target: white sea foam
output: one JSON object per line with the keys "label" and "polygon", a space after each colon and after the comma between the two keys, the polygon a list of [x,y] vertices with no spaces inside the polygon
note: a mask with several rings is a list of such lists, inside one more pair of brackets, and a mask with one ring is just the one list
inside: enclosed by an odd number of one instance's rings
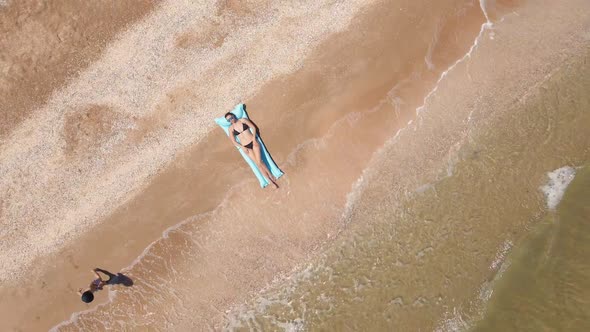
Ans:
{"label": "white sea foam", "polygon": [[487,22],[491,22],[490,18],[487,11],[487,7],[486,0],[480,0],[479,3],[483,13],[485,17]]}
{"label": "white sea foam", "polygon": [[[380,160],[389,146],[395,144],[403,130],[411,126],[415,120],[409,120],[406,127],[399,130],[379,149],[376,151],[365,169],[359,178],[353,185],[347,196],[346,205],[342,217],[343,221],[349,219],[356,203],[361,196],[366,187],[366,183],[370,183],[372,179],[372,174],[371,170],[376,163]],[[482,24],[479,32],[470,48],[467,52],[444,71],[439,77],[432,90],[425,97],[421,106],[416,109],[416,114],[419,115],[426,109],[428,102],[437,91],[439,85],[445,78],[456,66],[470,58],[478,46],[482,38],[487,30],[492,28],[493,24],[489,19],[485,5],[485,0],[480,0],[480,6],[487,21]],[[452,173],[452,165],[450,165],[446,173],[450,176]],[[396,85],[390,93],[389,99],[392,99],[391,95],[395,95]],[[413,129],[414,131],[418,128],[414,125]],[[433,39],[433,43],[439,42]],[[469,117],[471,119],[471,112]]]}
{"label": "white sea foam", "polygon": [[470,58],[473,52],[478,46],[483,35],[486,30],[492,28],[493,24],[489,21],[486,21],[481,27],[480,31],[474,42],[467,53],[453,64],[446,70],[441,74],[434,87],[428,94],[425,98],[422,106],[418,107],[416,111],[418,114],[422,113],[425,109],[427,105],[428,100],[437,92],[440,82],[458,65],[467,59]]}
{"label": "white sea foam", "polygon": [[100,304],[94,307],[83,311],[75,312],[70,315],[70,319],[63,321],[49,329],[49,332],[58,332],[61,328],[66,326],[72,322],[75,322],[79,316],[90,313],[95,312],[101,308],[106,306],[110,304],[115,299],[117,295],[117,291],[113,290],[108,290],[108,301]]}
{"label": "white sea foam", "polygon": [[550,210],[554,210],[557,206],[561,200],[568,186],[574,178],[576,171],[573,167],[566,166],[548,173],[548,181],[545,185],[540,188],[545,195],[547,202],[547,206]]}
{"label": "white sea foam", "polygon": [[454,308],[452,312],[447,312],[443,320],[437,326],[434,331],[437,332],[462,331],[467,330],[469,326],[465,319],[464,319],[460,309]]}
{"label": "white sea foam", "polygon": [[[540,188],[546,196],[548,208],[552,210],[556,208],[563,196],[568,186],[575,176],[575,168],[566,166],[547,173],[549,179],[547,183]],[[436,332],[451,331],[459,331],[468,330],[471,324],[462,317],[460,310],[454,309],[453,312],[447,312],[435,330]],[[499,278],[510,265],[506,258],[513,244],[510,240],[506,240],[498,250],[492,262],[489,267],[489,269],[496,272],[495,280]],[[481,287],[479,291],[479,299],[483,304],[489,301],[493,293],[494,280],[490,282],[485,282]]]}
{"label": "white sea foam", "polygon": [[436,25],[435,32],[429,45],[427,52],[424,59],[427,66],[429,70],[434,70],[435,66],[432,61],[432,57],[434,50],[436,47],[438,43],[440,35],[440,33],[442,25],[442,20],[439,20]]}
{"label": "white sea foam", "polygon": [[496,271],[504,261],[508,252],[512,247],[513,245],[511,241],[510,240],[506,240],[496,254],[495,257],[490,266],[490,270]]}

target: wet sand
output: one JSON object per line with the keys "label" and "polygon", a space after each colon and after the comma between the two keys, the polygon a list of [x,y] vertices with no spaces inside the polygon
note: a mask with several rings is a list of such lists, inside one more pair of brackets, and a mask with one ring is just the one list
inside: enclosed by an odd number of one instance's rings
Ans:
{"label": "wet sand", "polygon": [[[89,269],[97,265],[114,272],[123,268],[135,283],[134,288],[118,290],[113,302],[85,315],[63,330],[121,328],[116,319],[127,319],[127,328],[161,328],[220,327],[231,305],[247,300],[279,276],[308,261],[343,228],[341,216],[347,202],[347,195],[377,149],[410,119],[441,73],[468,50],[485,18],[476,3],[466,6],[460,15],[456,7],[430,8],[433,18],[415,16],[408,19],[401,13],[383,10],[388,4],[375,5],[354,20],[351,27],[323,42],[305,60],[300,70],[269,80],[244,101],[275,159],[287,174],[279,183],[280,191],[261,190],[220,130],[212,130],[196,144],[177,152],[172,162],[160,167],[156,176],[115,210],[64,245],[62,249],[36,261],[24,288],[4,287],[0,290],[3,328],[29,330],[46,329],[68,318],[71,313],[107,302],[107,292],[99,293],[94,304],[86,308],[72,292],[90,280]],[[161,112],[143,118],[127,140],[134,142],[143,140],[143,135],[173,128],[173,120],[183,115]],[[182,85],[168,91],[165,109],[199,101],[195,92]],[[80,130],[100,136],[104,121],[92,107],[86,113],[91,120]],[[180,48],[204,42],[189,32],[176,38]],[[428,12],[419,4],[405,2],[399,6],[411,13]],[[73,150],[88,149],[83,140],[73,139]],[[544,66],[560,59],[552,57],[538,61]],[[170,230],[161,238],[162,231],[183,221],[181,225]],[[436,18],[445,17],[445,24],[436,26]],[[213,39],[212,45],[223,44],[223,37]],[[424,35],[404,34],[405,31],[419,31]],[[186,312],[198,312],[192,317],[187,317]],[[343,132],[351,138],[342,141]],[[81,120],[73,118],[74,127]],[[561,29],[552,36],[560,37]]]}

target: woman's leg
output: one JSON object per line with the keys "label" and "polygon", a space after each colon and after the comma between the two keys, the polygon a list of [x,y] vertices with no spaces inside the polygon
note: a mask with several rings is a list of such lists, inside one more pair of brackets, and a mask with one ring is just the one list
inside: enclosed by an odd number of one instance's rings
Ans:
{"label": "woman's leg", "polygon": [[260,168],[261,167],[262,167],[268,175],[270,180],[275,180],[274,176],[272,174],[264,162],[262,161],[261,156],[261,147],[256,141],[253,147],[253,151],[255,155],[256,160],[258,163]]}
{"label": "woman's leg", "polygon": [[257,152],[256,146],[253,146],[253,149],[247,149],[248,154],[249,156],[255,163],[263,174],[263,176],[267,177],[268,179],[273,180],[270,173],[265,164],[261,162],[260,154],[258,153],[257,155],[256,150]]}
{"label": "woman's leg", "polygon": [[278,185],[275,183],[275,179],[276,180],[272,174],[263,162],[262,163],[260,152],[260,145],[258,144],[254,144],[253,149],[247,149],[248,154],[251,159],[256,163],[258,167],[266,178],[268,178],[278,189]]}
{"label": "woman's leg", "polygon": [[117,277],[118,276],[106,270],[101,269],[99,268],[98,268],[95,270],[103,273],[109,277],[110,278],[106,281],[107,285],[108,283],[115,279],[112,279]]}

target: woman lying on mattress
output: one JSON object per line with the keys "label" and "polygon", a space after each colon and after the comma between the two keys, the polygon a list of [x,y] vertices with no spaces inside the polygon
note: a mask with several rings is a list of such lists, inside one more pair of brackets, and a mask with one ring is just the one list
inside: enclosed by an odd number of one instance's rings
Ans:
{"label": "woman lying on mattress", "polygon": [[[229,137],[233,144],[239,148],[243,148],[249,157],[254,161],[265,177],[269,179],[277,189],[276,179],[269,170],[265,164],[261,159],[261,149],[260,145],[255,138],[256,138],[258,130],[256,126],[247,118],[238,119],[233,113],[229,112],[225,114],[226,120],[231,123],[229,129]],[[237,141],[236,136],[242,144],[241,146]],[[254,134],[248,129],[252,128]]]}

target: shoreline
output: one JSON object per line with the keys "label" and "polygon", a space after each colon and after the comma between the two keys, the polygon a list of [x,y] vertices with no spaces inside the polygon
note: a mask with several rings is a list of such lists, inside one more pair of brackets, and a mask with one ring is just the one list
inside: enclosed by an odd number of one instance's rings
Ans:
{"label": "shoreline", "polygon": [[[527,146],[526,132],[537,142],[547,142],[543,130],[548,125],[536,123],[531,115],[537,106],[545,116],[543,94],[545,81],[553,70],[569,66],[588,50],[587,30],[589,22],[563,4],[545,3],[536,7],[531,6],[506,19],[506,23],[494,30],[494,39],[487,39],[476,56],[460,66],[445,80],[420,120],[413,123],[381,157],[381,164],[371,171],[374,180],[357,201],[349,228],[328,251],[284,282],[263,293],[234,312],[226,328],[282,327],[316,329],[348,329],[361,327],[378,330],[394,325],[406,330],[431,329],[442,331],[467,328],[460,323],[477,316],[481,307],[480,290],[495,271],[489,267],[507,239],[513,242],[525,233],[532,222],[529,218],[546,207],[537,186],[545,183],[546,172],[587,157],[587,150],[576,149],[585,138],[583,129],[588,117],[569,109],[566,123],[559,123],[559,134],[547,148],[551,153],[535,154],[537,146]],[[531,62],[524,57],[534,40],[550,45]],[[542,160],[531,168],[535,172],[524,178],[518,175],[520,161],[534,161],[541,156]],[[553,30],[543,38],[534,37],[547,31],[530,22],[540,25],[539,16],[546,18]],[[508,61],[492,55],[507,54],[508,45],[518,44]],[[483,167],[500,163],[500,169]],[[503,142],[496,152],[494,142]],[[458,113],[448,117],[449,108]],[[568,132],[568,122],[576,123]],[[527,29],[514,29],[528,23]],[[495,43],[501,43],[502,48],[494,49]],[[498,205],[485,203],[494,199]],[[474,192],[463,192],[464,187]],[[534,94],[535,100],[526,100]]]}
{"label": "shoreline", "polygon": [[[167,190],[171,190],[171,192],[178,192],[178,185],[181,183],[186,183],[187,181],[186,177],[179,177],[171,180],[170,175],[172,178],[177,174],[182,174],[182,171],[190,167],[189,165],[197,158],[194,154],[199,154],[201,150],[205,148],[198,144],[194,151],[184,154],[177,159],[181,161],[179,166],[177,162],[176,165],[171,167],[170,171],[166,171],[153,182],[157,185],[152,186],[154,194],[148,200],[144,192],[141,197],[145,199],[141,204],[145,204],[148,209],[145,210],[145,215],[147,216],[150,207],[154,206],[152,202],[158,202],[158,196],[157,194],[162,195],[162,189]],[[288,155],[284,151],[288,151],[293,149],[293,147],[289,148],[285,146],[286,141],[282,141],[277,138],[277,129],[273,130],[270,124],[274,121],[287,121],[283,118],[287,115],[283,115],[280,113],[269,113],[267,112],[263,120],[258,123],[264,132],[263,134],[275,159],[283,162],[288,159]],[[68,257],[69,262],[65,261],[55,267],[58,270],[62,270],[75,272],[83,263],[80,262],[84,256],[83,260],[93,261],[97,261],[99,257],[89,254],[89,250],[81,250],[75,247],[61,252],[61,257]],[[286,87],[276,87],[277,82],[272,82],[268,84],[268,87],[262,87],[261,97],[258,98],[264,98],[264,104],[260,102],[256,101],[257,97],[254,97],[252,101],[247,101],[249,109],[256,110],[262,107],[257,105],[272,105],[281,104],[286,105],[290,103],[283,101],[280,95]],[[223,162],[217,166],[222,166],[219,171],[228,170],[225,164],[232,163],[235,156],[229,152],[230,150],[226,145],[224,139],[219,143],[211,142],[220,134],[213,131],[208,134],[208,137],[204,139],[202,143],[206,145],[209,145],[213,144],[213,149],[209,146],[208,148],[213,157],[219,157]],[[380,89],[385,92],[376,92],[373,87],[375,84],[371,83],[369,88],[362,88],[362,87],[377,77],[373,75],[370,81],[359,81],[355,83],[357,85],[347,87],[348,90],[360,90],[356,93],[361,95],[367,93],[366,100],[370,100],[372,98],[380,98],[384,93],[390,89],[392,83],[388,83],[392,78],[385,78],[388,74],[381,74],[385,77],[380,79],[384,82]],[[113,262],[117,261],[120,263],[115,263],[107,264],[111,270],[115,267],[123,268],[125,265],[124,261],[126,256],[137,257],[137,255],[134,256],[133,252],[139,249],[143,249],[148,245],[145,243],[128,243],[123,247],[117,248],[116,255],[117,259],[115,260],[114,256],[106,260],[101,260],[104,262]],[[119,218],[123,219],[127,216],[134,216],[134,220],[137,222],[141,222],[141,213],[137,213],[142,210],[138,208],[134,200],[119,210],[115,215],[120,214]],[[329,108],[334,109],[340,109],[339,104],[344,105],[358,103],[358,106],[349,107],[352,109],[358,108],[367,103],[366,101],[357,102],[350,97],[346,97],[342,92],[338,93],[337,91],[343,88],[337,86],[336,92],[332,91],[332,95],[343,97],[342,101],[334,103],[332,100],[333,105]],[[162,223],[156,224],[147,223],[142,224],[148,228],[153,225],[154,228],[150,230],[145,227],[138,229],[134,228],[133,222],[128,222],[128,229],[134,231],[138,238],[142,238],[146,239],[150,237],[136,232],[151,232],[154,234],[161,234],[162,231],[158,232],[158,227],[161,227]],[[313,137],[314,133],[317,137],[322,137],[326,135],[327,131],[331,126],[331,124],[327,126],[323,123],[331,123],[332,121],[327,121],[323,120],[320,125],[310,126],[301,126],[304,128],[310,128],[310,133],[304,135]],[[398,114],[392,118],[390,113],[392,109],[389,108],[380,110],[372,116],[373,120],[369,120],[369,122],[382,121],[384,113],[391,123],[395,124],[397,120],[394,118],[401,116],[403,119],[411,114]],[[303,85],[307,80],[312,79],[319,73],[320,64],[308,66],[308,74],[304,74],[302,79],[298,82],[294,83],[301,87],[302,91],[307,91]],[[231,176],[226,182],[225,187],[240,176],[238,173],[244,173],[245,168],[243,165],[237,169],[230,171]],[[106,221],[102,227],[112,234],[114,234],[113,231],[117,232],[118,228],[121,224],[114,223],[110,221]],[[79,273],[80,275],[74,278],[69,282],[73,284],[69,288],[76,287],[75,284],[82,282],[86,278],[83,273]],[[383,141],[386,135],[383,137],[383,132],[370,139],[371,144],[378,146],[380,141]],[[277,80],[279,85],[285,84],[288,85],[293,81],[292,77],[296,77],[299,75],[289,75],[288,79],[282,77]],[[71,306],[75,306],[76,299],[72,299],[65,303],[60,304],[63,313],[67,312],[67,308]],[[208,207],[205,205],[200,212],[206,212],[215,206],[214,200],[211,200]],[[44,271],[46,277],[50,278],[47,280],[55,280],[53,284],[59,279],[59,275],[52,274],[55,276],[51,278],[52,273],[47,274],[48,271]],[[93,247],[92,242],[87,236],[81,238],[83,242],[89,241],[86,245],[90,248]],[[346,116],[332,111],[331,116],[333,118],[346,118]],[[352,112],[346,121],[354,121],[349,123],[351,126],[354,122],[356,117]],[[307,163],[310,157],[303,157],[303,160],[299,160],[292,161],[299,164],[302,162]],[[271,199],[267,193],[255,194],[261,196],[266,200]],[[325,61],[333,61],[335,55],[325,55],[326,59]],[[295,96],[302,93],[300,92],[294,92],[292,98],[299,98],[293,100],[301,100],[301,97]],[[315,109],[308,102],[306,106],[308,111]],[[340,189],[344,196],[340,199],[344,199],[348,191]],[[325,112],[330,112],[330,110],[323,106],[324,111],[319,114],[326,114]],[[93,246],[100,246],[100,240],[93,240],[96,244]],[[109,236],[111,242],[116,242],[116,237]],[[311,231],[311,229],[306,230],[304,227],[302,234]],[[335,38],[347,38],[343,34]],[[334,67],[334,73],[338,73],[338,67]],[[100,294],[98,300],[104,298],[104,294]],[[262,118],[258,115],[256,115],[255,121]],[[55,306],[51,304],[51,310],[56,310]],[[310,62],[313,64],[314,60],[314,56],[312,56]],[[406,91],[411,91],[411,88],[405,87]],[[325,87],[329,87],[329,81],[327,81]],[[333,42],[331,47],[334,47],[337,43]],[[360,171],[362,167],[357,168],[356,172]],[[322,48],[319,48],[317,52],[322,52]],[[313,116],[311,112],[309,116],[313,120]],[[194,212],[189,212],[188,216],[194,214]],[[211,161],[204,161],[205,165]],[[99,236],[99,238],[104,238],[108,236]],[[159,182],[162,187],[157,187]],[[353,56],[354,52],[348,52]],[[355,178],[352,172],[351,174],[353,179]],[[86,268],[80,268],[83,272]],[[170,220],[178,220],[178,219],[171,218]],[[330,49],[330,45],[328,47],[324,49]],[[288,172],[288,177],[290,174],[290,169]],[[58,311],[56,315],[61,315]],[[269,91],[264,92],[265,88]],[[173,225],[177,222],[172,221]],[[312,104],[315,99],[312,98]],[[302,117],[300,113],[297,116]],[[97,231],[100,233],[103,231],[99,230]],[[299,257],[300,253],[295,256]],[[357,72],[363,68],[359,68]],[[407,100],[411,100],[410,96]],[[325,101],[321,101],[321,103],[325,103]],[[402,123],[406,123],[405,119]],[[343,188],[347,187],[345,184]],[[330,91],[329,88],[326,92]],[[370,69],[374,71],[376,69]],[[308,87],[307,90],[311,90]],[[324,232],[323,230],[320,234]]]}
{"label": "shoreline", "polygon": [[[547,38],[556,49],[545,49],[507,75],[494,72],[534,49],[525,45],[506,46],[526,35],[517,29],[531,12],[541,16],[543,9],[526,8],[502,17],[495,9],[478,15],[475,7],[436,7],[419,22],[407,14],[424,12],[417,3],[398,14],[389,3],[381,2],[365,7],[345,30],[332,33],[308,51],[299,69],[264,82],[244,101],[274,158],[286,174],[279,182],[280,191],[260,190],[248,170],[220,130],[216,128],[175,154],[173,160],[142,184],[141,190],[54,254],[36,259],[28,284],[20,288],[0,286],[1,328],[12,329],[98,330],[106,328],[222,328],[238,312],[240,303],[250,303],[279,288],[297,290],[284,284],[297,279],[303,265],[310,267],[325,258],[350,236],[364,233],[381,215],[366,212],[385,208],[387,199],[399,199],[405,208],[429,204],[425,198],[408,203],[408,197],[443,198],[455,175],[467,176],[477,165],[476,129],[505,130],[496,120],[543,85],[539,79],[552,65],[562,66],[576,56],[570,46],[588,48],[582,33],[556,23]],[[526,222],[496,223],[497,229],[480,227],[481,255],[467,258],[469,274],[463,290],[456,282],[440,291],[443,303],[459,309],[459,318],[476,314],[477,308],[467,306],[475,280],[487,273],[495,235],[502,234],[513,240],[526,229]],[[139,121],[140,130],[127,137],[132,142],[159,138],[156,133],[169,130],[171,136],[187,133],[168,129],[173,122],[191,119],[185,108],[199,100],[201,88],[181,84],[166,91],[165,101],[157,104],[156,111]],[[88,280],[87,270],[95,265],[129,274],[136,283],[130,289],[116,288],[98,293],[95,302],[81,312],[79,299],[69,293]],[[435,251],[439,242],[427,247],[433,227],[424,221],[411,231],[401,224],[391,234],[423,234],[412,245],[399,242],[398,250],[407,244],[408,256],[400,256],[401,264],[415,270],[432,260],[444,260],[447,254]],[[403,307],[414,295],[400,296],[405,316],[400,318],[401,326],[421,326],[415,318],[426,313],[428,321],[457,313],[440,313],[434,287],[426,287],[413,303],[422,309]],[[202,42],[197,32],[190,30],[176,39],[183,46]],[[564,10],[572,22],[587,28],[589,23]],[[448,222],[453,232],[467,232],[466,227]],[[546,2],[545,6],[558,12],[566,6]],[[502,21],[489,31],[488,16]],[[495,101],[490,86],[507,99]],[[512,75],[516,78],[499,87],[496,82]],[[374,242],[354,240],[355,247]],[[400,35],[399,31],[415,31],[415,35]],[[454,126],[461,129],[447,134],[445,130]],[[459,8],[467,10],[463,16],[454,12]],[[443,16],[445,24],[431,22]],[[384,185],[396,175],[402,179]],[[503,54],[495,48],[495,43],[502,45]],[[409,286],[399,292],[413,293]],[[419,285],[417,276],[408,282]],[[180,113],[166,113],[179,107]]]}

